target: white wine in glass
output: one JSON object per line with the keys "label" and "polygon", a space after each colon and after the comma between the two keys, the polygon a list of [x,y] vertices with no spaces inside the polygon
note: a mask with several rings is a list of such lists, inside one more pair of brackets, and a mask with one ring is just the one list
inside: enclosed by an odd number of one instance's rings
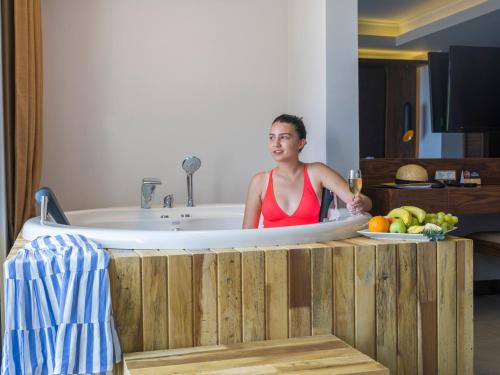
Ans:
{"label": "white wine in glass", "polygon": [[349,189],[351,192],[355,197],[359,195],[362,189],[362,182],[361,171],[352,169],[349,172],[348,181]]}

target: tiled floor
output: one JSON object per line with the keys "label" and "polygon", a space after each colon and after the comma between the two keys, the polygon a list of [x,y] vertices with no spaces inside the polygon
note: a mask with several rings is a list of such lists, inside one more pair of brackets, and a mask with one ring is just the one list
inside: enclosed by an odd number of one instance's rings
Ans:
{"label": "tiled floor", "polygon": [[477,296],[474,299],[474,359],[475,375],[496,375],[500,374],[500,294],[495,295]]}

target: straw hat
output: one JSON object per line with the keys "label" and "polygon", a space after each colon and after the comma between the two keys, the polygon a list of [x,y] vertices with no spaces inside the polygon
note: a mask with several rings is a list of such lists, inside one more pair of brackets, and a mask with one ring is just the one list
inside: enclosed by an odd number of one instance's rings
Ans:
{"label": "straw hat", "polygon": [[405,183],[424,182],[428,182],[428,174],[425,168],[419,165],[413,164],[409,164],[401,167],[397,170],[396,177],[396,183]]}

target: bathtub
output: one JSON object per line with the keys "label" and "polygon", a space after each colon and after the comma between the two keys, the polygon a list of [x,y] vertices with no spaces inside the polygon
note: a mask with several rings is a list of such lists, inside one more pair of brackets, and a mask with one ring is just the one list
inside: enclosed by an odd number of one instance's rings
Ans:
{"label": "bathtub", "polygon": [[70,225],[62,225],[50,222],[41,225],[39,217],[30,218],[24,225],[22,232],[24,239],[31,240],[44,235],[56,235],[66,233],[78,233],[98,242],[105,248],[122,249],[190,249],[246,247],[301,244],[344,239],[357,236],[356,231],[365,227],[370,217],[368,214],[353,216],[345,209],[340,209],[338,220],[308,225],[263,229],[241,229],[244,210],[244,205],[211,204],[192,207],[157,208],[145,209],[134,207],[109,208],[66,212]]}

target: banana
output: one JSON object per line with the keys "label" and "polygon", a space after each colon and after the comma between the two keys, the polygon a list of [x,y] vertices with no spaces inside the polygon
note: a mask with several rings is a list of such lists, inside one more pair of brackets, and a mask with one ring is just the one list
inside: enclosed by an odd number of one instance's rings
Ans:
{"label": "banana", "polygon": [[407,233],[415,234],[419,234],[423,232],[424,230],[424,226],[412,226],[407,229]]}
{"label": "banana", "polygon": [[405,209],[418,219],[418,220],[421,225],[424,221],[426,216],[426,212],[422,209],[418,207],[412,206],[402,206],[401,208]]}
{"label": "banana", "polygon": [[408,211],[402,208],[398,208],[391,210],[387,215],[387,216],[395,218],[401,218],[407,227],[411,225],[412,218],[412,214]]}

